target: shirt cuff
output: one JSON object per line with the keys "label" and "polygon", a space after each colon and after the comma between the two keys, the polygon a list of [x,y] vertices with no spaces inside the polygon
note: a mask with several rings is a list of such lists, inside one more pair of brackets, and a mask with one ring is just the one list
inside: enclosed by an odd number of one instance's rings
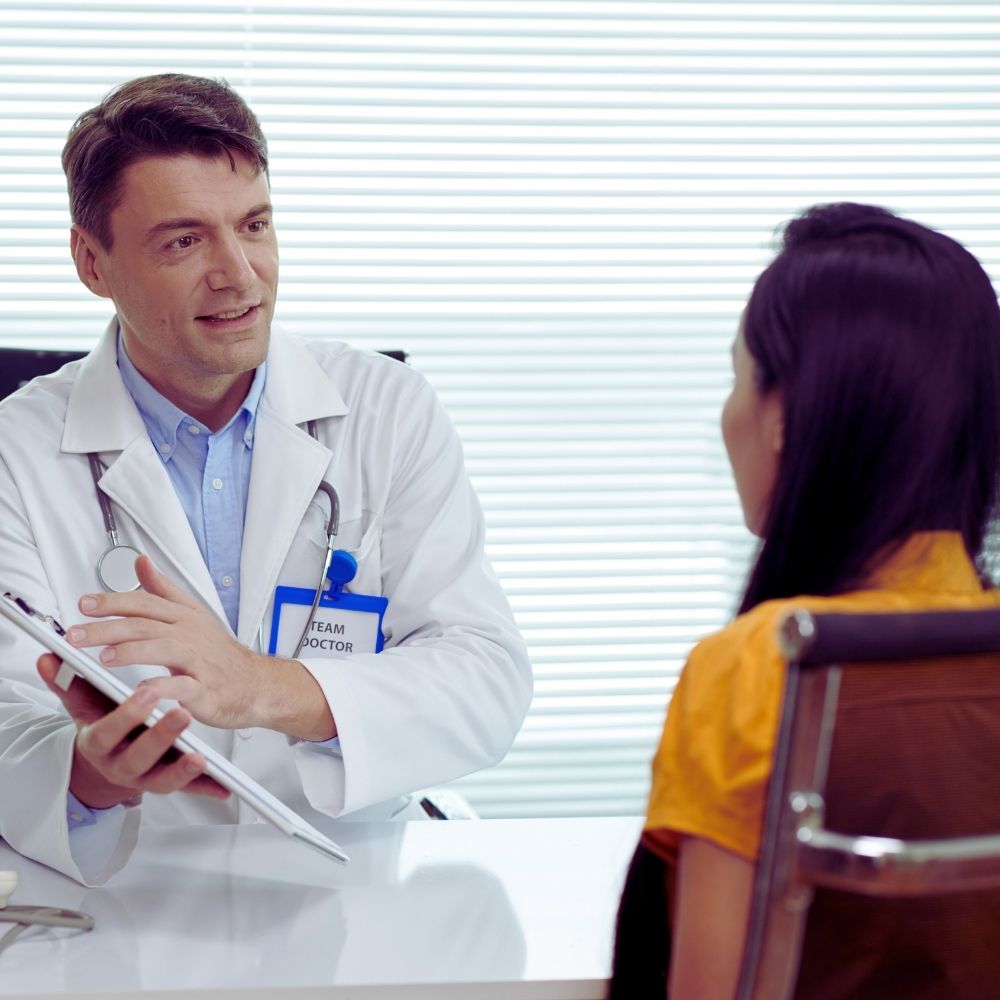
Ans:
{"label": "shirt cuff", "polygon": [[110,810],[98,810],[92,809],[81,802],[71,792],[67,791],[67,824],[70,833],[80,828],[94,826],[99,822],[99,815]]}
{"label": "shirt cuff", "polygon": [[[79,802],[71,793],[67,793],[67,813],[71,828],[68,836],[70,856],[79,873],[79,879],[87,886],[101,885],[124,865],[137,842],[140,819],[139,810],[120,804],[104,809],[92,809]],[[129,806],[138,804],[137,799],[130,801]]]}
{"label": "shirt cuff", "polygon": [[329,751],[338,756],[342,756],[339,736],[337,736],[325,741],[308,741],[312,747]]}

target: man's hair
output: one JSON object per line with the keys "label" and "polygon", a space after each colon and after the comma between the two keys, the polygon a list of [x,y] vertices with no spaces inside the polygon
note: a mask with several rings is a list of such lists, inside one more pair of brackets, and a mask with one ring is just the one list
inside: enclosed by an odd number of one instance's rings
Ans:
{"label": "man's hair", "polygon": [[940,530],[960,531],[971,557],[981,561],[984,540],[996,510],[1000,472],[1000,308],[991,282],[975,257],[949,237],[875,207],[845,203],[814,207],[785,227],[781,252],[757,280],[745,312],[743,330],[761,392],[779,391],[784,417],[783,447],[757,560],[751,571],[740,609],[745,611],[764,600],[803,594],[833,594],[858,587],[873,568],[915,531]]}
{"label": "man's hair", "polygon": [[67,180],[72,220],[92,234],[106,250],[112,246],[110,216],[122,197],[122,174],[129,165],[144,158],[192,155],[209,158],[226,155],[235,171],[237,154],[246,158],[256,172],[268,171],[267,145],[258,120],[240,96],[224,82],[180,74],[163,74],[137,78],[114,89],[95,107],[83,113],[71,127],[61,158]]}

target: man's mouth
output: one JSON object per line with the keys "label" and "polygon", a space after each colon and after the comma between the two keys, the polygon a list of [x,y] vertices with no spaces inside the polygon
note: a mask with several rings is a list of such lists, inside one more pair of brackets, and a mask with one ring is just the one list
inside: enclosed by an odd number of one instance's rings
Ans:
{"label": "man's mouth", "polygon": [[219,323],[243,318],[258,307],[259,303],[241,307],[231,310],[199,316],[198,319],[206,321]]}

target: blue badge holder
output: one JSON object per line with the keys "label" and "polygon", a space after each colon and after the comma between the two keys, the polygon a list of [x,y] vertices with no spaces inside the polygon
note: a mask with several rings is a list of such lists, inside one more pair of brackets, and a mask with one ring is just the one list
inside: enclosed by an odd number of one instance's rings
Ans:
{"label": "blue badge holder", "polygon": [[[316,608],[361,612],[378,615],[378,627],[376,633],[376,654],[383,650],[382,622],[388,603],[388,597],[350,593],[342,589],[355,577],[358,563],[352,554],[344,550],[334,550],[325,576],[329,583],[328,589],[321,596]],[[274,608],[271,625],[268,654],[276,655],[282,607],[287,605],[312,607],[316,594],[314,589],[286,586],[278,586],[275,591]]]}

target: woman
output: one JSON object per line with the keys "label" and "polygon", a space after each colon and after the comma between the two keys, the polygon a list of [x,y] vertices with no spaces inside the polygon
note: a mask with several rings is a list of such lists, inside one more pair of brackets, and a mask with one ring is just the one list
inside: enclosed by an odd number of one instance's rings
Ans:
{"label": "woman", "polygon": [[627,880],[619,917],[611,998],[635,1000],[650,996],[680,998],[731,998],[738,978],[783,682],[783,664],[774,640],[776,623],[792,605],[823,611],[910,610],[995,606],[1000,599],[980,583],[984,540],[997,500],[1000,469],[1000,313],[994,288],[975,258],[950,238],[877,208],[850,203],[813,208],[787,226],[780,253],[755,284],[733,347],[734,385],[722,412],[722,430],[747,526],[763,539],[734,622],[694,648],[673,696],[655,762],[647,822]]}

